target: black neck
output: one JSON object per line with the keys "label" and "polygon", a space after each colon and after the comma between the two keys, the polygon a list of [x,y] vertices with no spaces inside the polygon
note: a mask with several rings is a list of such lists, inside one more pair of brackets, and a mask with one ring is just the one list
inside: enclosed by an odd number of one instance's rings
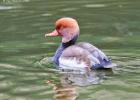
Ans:
{"label": "black neck", "polygon": [[70,46],[75,44],[78,37],[78,35],[76,35],[73,39],[68,42],[64,43],[62,43],[62,45],[65,49],[66,48]]}

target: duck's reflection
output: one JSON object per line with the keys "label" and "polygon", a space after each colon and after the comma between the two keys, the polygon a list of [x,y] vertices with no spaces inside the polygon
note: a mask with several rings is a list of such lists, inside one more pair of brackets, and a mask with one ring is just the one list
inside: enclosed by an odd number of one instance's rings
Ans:
{"label": "duck's reflection", "polygon": [[76,99],[78,96],[77,89],[76,91],[76,86],[73,86],[68,83],[67,85],[65,81],[65,83],[63,83],[64,81],[62,77],[60,84],[55,84],[51,81],[46,82],[48,83],[48,84],[53,86],[54,96],[54,100],[76,100]]}
{"label": "duck's reflection", "polygon": [[77,90],[76,92],[76,87],[72,86],[64,86],[60,85],[54,88],[55,94],[54,98],[56,99],[54,100],[76,100],[76,99],[78,95]]}
{"label": "duck's reflection", "polygon": [[78,74],[64,73],[62,74],[61,72],[60,78],[60,82],[59,84],[55,84],[55,82],[51,81],[46,82],[48,83],[48,84],[53,86],[54,96],[55,100],[76,100],[76,99],[78,96],[78,92],[77,90],[78,86],[86,86],[94,84],[99,84],[105,76],[110,74],[113,72],[109,70],[101,70],[99,71],[93,71],[87,74]]}
{"label": "duck's reflection", "polygon": [[78,74],[64,73],[62,74],[61,72],[60,79],[60,83],[58,84],[54,84],[56,83],[52,81],[48,81],[47,83],[52,86],[53,86],[54,96],[55,100],[76,100],[76,99],[78,96],[78,92],[77,90],[78,86],[85,86],[90,85],[94,83],[95,85],[95,80],[96,82],[97,78],[93,77],[93,73],[89,75],[89,73],[87,74]]}

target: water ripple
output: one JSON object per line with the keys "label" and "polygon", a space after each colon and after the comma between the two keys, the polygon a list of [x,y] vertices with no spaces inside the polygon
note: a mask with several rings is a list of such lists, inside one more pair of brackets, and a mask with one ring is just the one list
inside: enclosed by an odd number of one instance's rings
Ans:
{"label": "water ripple", "polygon": [[65,9],[61,9],[61,11],[74,11],[78,9],[79,8],[63,8]]}
{"label": "water ripple", "polygon": [[85,7],[90,8],[96,8],[107,7],[107,5],[105,4],[88,4],[84,5]]}
{"label": "water ripple", "polygon": [[1,69],[2,67],[7,68],[11,68],[14,69],[12,68],[17,69],[18,67],[19,66],[9,64],[1,63],[0,64]]}
{"label": "water ripple", "polygon": [[29,2],[31,0],[3,0],[3,3],[8,4],[10,4],[22,2]]}
{"label": "water ripple", "polygon": [[45,14],[41,14],[41,16],[52,16],[54,14],[47,13],[43,13]]}
{"label": "water ripple", "polygon": [[18,8],[14,6],[0,6],[0,10],[6,10]]}

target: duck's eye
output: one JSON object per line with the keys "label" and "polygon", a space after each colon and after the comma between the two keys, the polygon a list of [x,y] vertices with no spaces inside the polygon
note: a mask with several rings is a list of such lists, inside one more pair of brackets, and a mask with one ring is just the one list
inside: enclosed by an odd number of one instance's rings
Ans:
{"label": "duck's eye", "polygon": [[59,36],[63,36],[60,31],[56,29],[57,33],[58,31]]}

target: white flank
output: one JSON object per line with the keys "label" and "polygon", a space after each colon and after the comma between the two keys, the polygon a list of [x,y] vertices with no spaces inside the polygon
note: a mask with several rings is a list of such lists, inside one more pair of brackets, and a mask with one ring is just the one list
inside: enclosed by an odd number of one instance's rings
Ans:
{"label": "white flank", "polygon": [[80,62],[80,63],[75,59],[77,58],[70,59],[60,58],[59,60],[60,64],[59,62],[59,67],[62,69],[66,69],[75,70],[84,71],[85,73],[86,69],[87,68],[89,67],[83,62]]}

